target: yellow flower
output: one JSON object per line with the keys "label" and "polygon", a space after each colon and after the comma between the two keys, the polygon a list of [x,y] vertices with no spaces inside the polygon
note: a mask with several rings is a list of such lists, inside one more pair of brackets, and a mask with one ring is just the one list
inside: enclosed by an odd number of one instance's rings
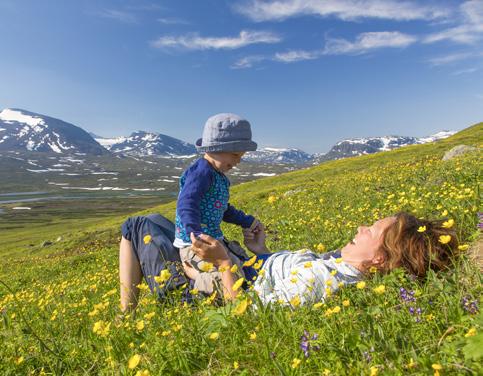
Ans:
{"label": "yellow flower", "polygon": [[446,210],[445,210],[440,214],[444,217],[448,215],[448,211]]}
{"label": "yellow flower", "polygon": [[248,260],[243,263],[243,266],[249,267],[253,265],[256,261],[257,260],[257,256],[256,255],[254,256]]}
{"label": "yellow flower", "polygon": [[312,268],[313,264],[312,266],[312,262],[309,261],[309,262],[304,263],[304,268]]}
{"label": "yellow flower", "polygon": [[383,294],[385,291],[385,287],[384,285],[380,285],[374,288],[373,289],[374,292],[378,294]]}
{"label": "yellow flower", "polygon": [[453,219],[449,219],[448,221],[443,222],[442,227],[445,228],[450,228],[454,225],[454,221]]}
{"label": "yellow flower", "polygon": [[191,291],[190,289],[190,293],[193,295],[197,295],[199,292],[199,290],[195,288],[194,287]]}
{"label": "yellow flower", "polygon": [[255,270],[259,270],[262,267],[263,261],[261,258],[260,260],[256,262],[253,266],[253,267]]}
{"label": "yellow flower", "polygon": [[323,252],[324,252],[326,248],[324,244],[320,243],[319,243],[316,248],[318,250],[316,251]]}
{"label": "yellow flower", "polygon": [[324,303],[320,302],[316,303],[313,305],[314,310],[315,309],[318,309],[324,305]]}
{"label": "yellow flower", "polygon": [[154,276],[155,281],[159,284],[161,284],[167,281],[168,281],[171,276],[171,274],[168,269],[163,269],[160,273],[160,275],[155,277]]}
{"label": "yellow flower", "polygon": [[357,289],[364,289],[366,287],[366,283],[365,281],[361,281],[356,284]]}
{"label": "yellow flower", "polygon": [[242,285],[244,281],[244,278],[240,278],[233,284],[232,289],[233,291],[237,291]]}
{"label": "yellow flower", "polygon": [[344,307],[348,307],[350,305],[350,301],[348,300],[344,300],[342,303],[342,304]]}
{"label": "yellow flower", "polygon": [[249,304],[248,299],[244,299],[240,301],[233,311],[233,315],[238,316],[239,316],[243,315],[246,311]]}
{"label": "yellow flower", "polygon": [[21,364],[24,360],[24,358],[25,357],[21,356],[19,357],[15,360],[15,364],[17,365]]}
{"label": "yellow flower", "polygon": [[231,268],[231,270],[230,268],[231,273],[236,273],[238,271],[238,267],[237,264],[234,264]]}
{"label": "yellow flower", "polygon": [[93,332],[98,335],[102,337],[106,337],[109,334],[110,328],[111,323],[107,323],[101,320],[95,323],[93,327]]}
{"label": "yellow flower", "polygon": [[144,244],[148,244],[150,243],[152,239],[151,235],[147,234],[149,235],[145,235],[143,238]]}
{"label": "yellow flower", "polygon": [[155,312],[152,312],[145,314],[144,317],[146,320],[150,320],[151,319],[155,316]]}
{"label": "yellow flower", "polygon": [[377,267],[373,266],[371,266],[369,270],[369,272],[373,274],[377,272],[378,271]]}
{"label": "yellow flower", "polygon": [[476,328],[472,327],[474,328],[469,329],[467,333],[466,332],[465,337],[470,337],[475,336],[477,332],[476,333]]}
{"label": "yellow flower", "polygon": [[440,372],[438,371],[442,370],[443,367],[439,364],[432,364],[432,367],[434,371],[434,376],[439,376],[440,374]]}
{"label": "yellow flower", "polygon": [[269,202],[267,203],[273,204],[277,199],[277,197],[272,195],[270,196],[269,196],[267,200]]}
{"label": "yellow flower", "polygon": [[141,358],[141,356],[137,354],[135,354],[129,359],[128,363],[128,367],[129,369],[133,369],[137,367],[140,362]]}
{"label": "yellow flower", "polygon": [[135,376],[150,376],[150,374],[149,370],[140,370],[136,372]]}
{"label": "yellow flower", "polygon": [[226,266],[220,266],[218,269],[219,272],[222,273],[227,271],[228,270],[230,269]]}
{"label": "yellow flower", "polygon": [[219,338],[220,334],[218,332],[214,332],[209,335],[209,339],[213,340],[217,340]]}
{"label": "yellow flower", "polygon": [[292,361],[291,367],[294,369],[298,367],[300,365],[301,361],[300,359],[296,358],[295,357]]}
{"label": "yellow flower", "polygon": [[331,372],[330,371],[329,369],[325,368],[323,371],[322,375],[325,376],[329,376]]}
{"label": "yellow flower", "polygon": [[449,235],[440,235],[438,240],[439,240],[440,243],[445,244],[449,243],[451,240],[451,236]]}
{"label": "yellow flower", "polygon": [[257,336],[257,333],[255,332],[251,332],[249,336],[250,340],[256,340]]}
{"label": "yellow flower", "polygon": [[164,337],[168,336],[172,333],[171,332],[170,330],[166,330],[164,331],[160,334]]}
{"label": "yellow flower", "polygon": [[417,230],[417,231],[421,233],[426,231],[426,226],[419,226]]}
{"label": "yellow flower", "polygon": [[235,370],[239,368],[239,364],[236,360],[235,362],[234,360],[233,367]]}
{"label": "yellow flower", "polygon": [[136,326],[136,330],[138,331],[142,331],[144,329],[145,325],[143,320],[139,320],[138,322],[137,320]]}
{"label": "yellow flower", "polygon": [[200,266],[200,270],[202,270],[204,272],[211,272],[209,271],[213,270],[214,266],[212,263],[208,262],[202,262]]}
{"label": "yellow flower", "polygon": [[464,251],[468,250],[469,246],[468,244],[463,244],[465,245],[459,245],[458,248],[460,251]]}
{"label": "yellow flower", "polygon": [[342,258],[337,258],[336,257],[335,262],[338,264],[342,263]]}
{"label": "yellow flower", "polygon": [[301,302],[299,295],[297,295],[290,300],[290,304],[294,307],[300,306]]}
{"label": "yellow flower", "polygon": [[337,270],[333,269],[335,270],[333,270],[329,273],[333,276],[335,276],[337,274]]}
{"label": "yellow flower", "polygon": [[341,310],[340,306],[336,306],[332,309],[332,313],[339,313]]}
{"label": "yellow flower", "polygon": [[371,366],[370,369],[370,376],[376,376],[378,374],[379,370],[377,367],[373,366]]}
{"label": "yellow flower", "polygon": [[409,362],[406,367],[410,369],[416,367],[416,363],[414,362],[413,358],[410,358]]}

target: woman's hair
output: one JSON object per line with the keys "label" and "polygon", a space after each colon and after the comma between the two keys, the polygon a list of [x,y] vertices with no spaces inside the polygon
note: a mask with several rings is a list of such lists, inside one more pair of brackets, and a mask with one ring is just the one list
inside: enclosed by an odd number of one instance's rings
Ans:
{"label": "woman's hair", "polygon": [[429,270],[439,271],[446,268],[450,264],[458,246],[458,242],[455,229],[452,223],[441,220],[431,220],[419,219],[413,215],[405,212],[401,212],[395,215],[396,221],[387,228],[383,234],[383,241],[380,251],[383,256],[383,262],[376,267],[382,272],[386,273],[398,267],[402,267],[409,273],[419,278],[424,278]]}

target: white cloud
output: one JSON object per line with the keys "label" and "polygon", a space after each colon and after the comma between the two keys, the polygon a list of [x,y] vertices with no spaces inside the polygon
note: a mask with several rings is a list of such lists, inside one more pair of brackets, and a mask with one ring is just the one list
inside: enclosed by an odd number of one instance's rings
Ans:
{"label": "white cloud", "polygon": [[353,42],[344,39],[334,38],[328,39],[324,50],[322,54],[329,55],[354,54],[360,54],[365,53],[371,50],[382,48],[401,48],[409,46],[417,41],[416,37],[398,32],[386,32],[372,32],[362,33],[357,36],[355,41]]}
{"label": "white cloud", "polygon": [[244,57],[236,61],[231,67],[233,69],[244,69],[253,67],[253,65],[267,59],[267,57],[258,55],[252,55],[254,56],[250,56]]}
{"label": "white cloud", "polygon": [[478,68],[466,68],[468,69],[463,69],[453,72],[452,75],[457,75],[470,74],[475,72],[478,71]]}
{"label": "white cloud", "polygon": [[156,20],[162,24],[169,25],[174,25],[178,24],[181,25],[185,25],[189,24],[189,22],[183,19],[177,18],[158,18],[158,20]]}
{"label": "white cloud", "polygon": [[472,0],[464,2],[460,7],[460,25],[446,29],[442,31],[430,34],[424,40],[425,43],[433,43],[446,40],[452,41],[456,43],[469,44],[474,44],[483,38],[483,1],[479,0]]}
{"label": "white cloud", "polygon": [[307,15],[315,15],[325,17],[332,16],[340,19],[349,21],[364,18],[372,18],[398,20],[417,20],[421,19],[428,20],[440,19],[449,16],[450,11],[444,7],[428,6],[424,6],[412,1],[388,0],[274,0],[270,1],[258,0],[248,0],[234,6],[236,11],[250,18],[255,21],[282,20],[292,17]]}
{"label": "white cloud", "polygon": [[274,33],[263,31],[250,31],[244,30],[236,37],[202,37],[197,34],[189,34],[181,36],[163,36],[152,42],[152,46],[158,48],[178,48],[192,50],[223,49],[237,49],[248,45],[262,43],[277,43],[281,41],[281,37]]}
{"label": "white cloud", "polygon": [[321,55],[320,51],[314,51],[294,50],[290,50],[292,51],[282,52],[276,53],[272,60],[282,62],[289,63],[306,60],[312,60],[317,58]]}
{"label": "white cloud", "polygon": [[445,65],[464,60],[471,58],[476,56],[476,54],[471,52],[464,52],[462,53],[455,53],[437,57],[429,59],[428,61],[431,65],[436,66]]}
{"label": "white cloud", "polygon": [[101,17],[113,19],[121,22],[128,23],[133,23],[137,22],[137,21],[136,17],[131,13],[126,11],[107,9],[96,13]]}

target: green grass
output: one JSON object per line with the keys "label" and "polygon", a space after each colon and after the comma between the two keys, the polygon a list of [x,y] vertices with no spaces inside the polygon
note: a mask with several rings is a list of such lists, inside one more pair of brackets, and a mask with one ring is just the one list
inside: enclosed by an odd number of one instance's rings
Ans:
{"label": "green grass", "polygon": [[[230,307],[215,308],[201,301],[191,307],[182,307],[175,292],[164,304],[158,304],[148,292],[144,292],[136,316],[118,320],[117,243],[122,215],[90,222],[83,219],[64,231],[64,240],[32,253],[7,246],[7,240],[21,235],[28,243],[29,233],[11,230],[9,234],[0,233],[0,241],[8,247],[0,251],[3,256],[0,278],[8,287],[0,284],[1,348],[0,374],[10,375],[45,372],[55,374],[133,374],[147,369],[152,374],[282,375],[359,374],[433,374],[432,364],[442,366],[442,374],[482,374],[482,314],[467,312],[461,299],[478,304],[481,294],[481,273],[463,250],[451,271],[430,275],[425,283],[417,283],[399,270],[385,277],[375,275],[364,289],[344,287],[321,306],[306,306],[293,309],[277,305],[262,307],[252,295],[252,306],[241,316],[234,317]],[[446,162],[440,161],[444,152],[459,144],[479,146],[483,137],[483,122],[450,138],[433,144],[413,146],[379,154],[330,162],[311,168],[235,186],[232,190],[232,203],[261,219],[269,228],[268,244],[272,250],[310,248],[336,249],[351,239],[357,226],[405,209],[423,217],[454,218],[462,244],[469,244],[479,237],[477,212],[480,211],[480,151]],[[304,330],[319,336],[311,343],[322,348],[305,358],[299,346]],[[144,212],[159,212],[173,219],[175,203],[167,203]],[[44,239],[50,239],[62,230],[60,225],[46,227],[43,232]],[[400,287],[414,292],[415,301],[406,302],[400,298]],[[237,227],[228,225],[223,229],[227,237],[241,239]],[[131,371],[127,362],[136,355],[140,356],[139,364]],[[385,293],[377,294],[372,289],[382,284],[386,287]],[[42,239],[42,231],[34,234],[36,243]],[[219,333],[218,339],[209,339],[212,333]],[[101,330],[94,333],[95,323]]]}

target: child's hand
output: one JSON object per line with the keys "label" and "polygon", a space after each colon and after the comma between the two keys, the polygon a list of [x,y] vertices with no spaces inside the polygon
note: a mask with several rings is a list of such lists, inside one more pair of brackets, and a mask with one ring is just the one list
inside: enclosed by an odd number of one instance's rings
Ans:
{"label": "child's hand", "polygon": [[265,227],[264,226],[258,219],[255,219],[252,224],[250,228],[250,231],[254,234],[256,234],[260,232],[261,231],[263,231]]}

